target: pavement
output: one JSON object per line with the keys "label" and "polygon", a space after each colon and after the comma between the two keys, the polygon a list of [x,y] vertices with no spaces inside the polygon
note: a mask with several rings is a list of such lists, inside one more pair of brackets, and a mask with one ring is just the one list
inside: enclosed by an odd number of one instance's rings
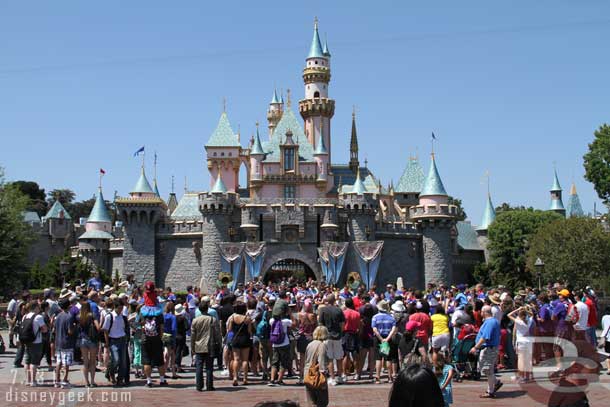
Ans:
{"label": "pavement", "polygon": [[[296,385],[296,379],[285,380],[286,386],[270,388],[257,377],[250,377],[250,385],[234,387],[228,377],[221,377],[220,372],[215,371],[215,392],[197,392],[194,386],[194,370],[189,368],[176,380],[169,380],[170,386],[147,388],[144,380],[133,379],[129,388],[114,388],[108,385],[101,372],[96,375],[96,380],[100,387],[93,389],[85,388],[80,366],[73,366],[70,373],[71,389],[57,389],[52,386],[53,374],[43,367],[41,377],[45,382],[39,387],[33,388],[24,386],[24,369],[13,369],[14,349],[8,349],[5,354],[0,355],[0,406],[105,406],[114,405],[145,406],[180,406],[201,404],[210,406],[253,407],[257,402],[273,400],[298,400],[302,406],[307,406],[304,388]],[[503,372],[499,376],[504,383],[495,400],[483,400],[478,396],[486,390],[486,381],[453,383],[454,406],[504,406],[509,407],[546,406],[553,384],[547,380],[536,384],[520,385],[511,380],[512,372]],[[356,384],[352,382],[329,388],[331,407],[386,406],[391,386],[387,383],[376,385],[370,380],[361,380]],[[590,383],[586,391],[592,406],[610,406],[610,377],[604,370],[596,383]],[[184,361],[188,366],[190,360],[186,357]],[[159,377],[153,374],[156,384]]]}

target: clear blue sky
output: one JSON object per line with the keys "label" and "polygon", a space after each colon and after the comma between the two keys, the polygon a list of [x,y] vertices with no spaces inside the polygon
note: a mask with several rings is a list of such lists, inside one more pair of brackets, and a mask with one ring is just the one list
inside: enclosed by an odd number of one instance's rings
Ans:
{"label": "clear blue sky", "polygon": [[[0,161],[9,180],[36,180],[44,189],[72,188],[82,200],[95,194],[100,166],[107,171],[103,186],[109,199],[115,189],[124,196],[137,180],[140,163],[131,154],[142,145],[159,154],[158,177],[162,196],[168,195],[172,174],[180,196],[187,175],[189,190],[205,190],[209,185],[203,146],[217,123],[226,96],[228,114],[235,129],[241,123],[242,141],[250,137],[256,121],[265,122],[265,112],[274,87],[291,89],[295,100],[303,96],[301,73],[311,40],[313,16],[319,16],[321,33],[327,33],[332,59],[331,94],[337,106],[332,128],[334,162],[347,162],[352,104],[356,105],[361,159],[368,158],[369,166],[384,184],[399,178],[409,155],[418,152],[427,172],[431,130],[437,135],[436,149],[439,169],[448,193],[463,199],[467,213],[475,224],[479,223],[485,202],[484,172],[490,170],[493,201],[547,208],[555,161],[566,198],[573,177],[586,211],[591,211],[597,194],[583,178],[582,157],[595,129],[608,119],[610,4],[606,1],[554,1],[487,1],[383,2],[287,2],[119,1],[3,2],[0,6]],[[152,160],[148,160],[148,173],[152,174]]]}

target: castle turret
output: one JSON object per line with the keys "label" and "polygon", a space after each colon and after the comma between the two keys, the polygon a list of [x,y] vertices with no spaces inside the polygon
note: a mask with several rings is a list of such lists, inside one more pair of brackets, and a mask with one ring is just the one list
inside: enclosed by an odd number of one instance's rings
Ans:
{"label": "castle turret", "polygon": [[349,167],[352,172],[357,172],[360,166],[358,156],[358,143],[356,127],[355,114],[355,108],[352,114],[352,124],[351,128],[350,149],[350,156]]}
{"label": "castle turret", "polygon": [[241,163],[240,159],[241,147],[238,137],[233,131],[229,122],[226,112],[222,112],[217,126],[205,147],[207,154],[207,165],[210,175],[210,187],[212,187],[220,174],[229,191],[235,192],[238,188],[239,180],[239,170]]}
{"label": "castle turret", "polygon": [[554,172],[554,179],[553,184],[550,191],[551,198],[551,202],[549,210],[560,214],[565,216],[566,212],[562,200],[562,189],[559,182],[556,169]]}
{"label": "castle turret", "polygon": [[410,156],[407,164],[394,190],[394,196],[396,204],[399,208],[401,214],[405,219],[409,219],[409,210],[410,208],[419,204],[419,195],[423,188],[425,177],[421,164],[416,156]]}
{"label": "castle turret", "polygon": [[448,205],[448,197],[437,168],[434,154],[432,154],[430,168],[419,197],[419,205],[410,208],[410,217],[417,222],[422,234],[422,238],[424,254],[424,275],[426,283],[437,283],[448,284],[453,281],[453,272],[452,257],[455,250],[456,239],[455,220],[457,209],[454,205]]}
{"label": "castle turret", "polygon": [[317,170],[316,185],[320,188],[325,192],[327,188],[328,174],[329,165],[328,156],[328,151],[325,145],[324,139],[320,133],[314,152],[314,159],[317,166]]}
{"label": "castle turret", "polygon": [[137,285],[141,285],[148,280],[155,281],[158,285],[163,283],[156,280],[156,258],[155,254],[156,244],[156,232],[158,223],[164,219],[167,213],[167,207],[164,201],[155,193],[146,176],[143,165],[140,176],[128,198],[117,198],[115,202],[119,216],[123,222],[125,234],[123,253],[123,275],[133,274]]}
{"label": "castle turret", "polygon": [[486,261],[488,261],[489,257],[488,246],[488,229],[490,225],[494,222],[496,215],[494,207],[492,201],[491,196],[488,191],[488,197],[486,205],[480,225],[476,228],[477,238],[480,246],[483,248]]}
{"label": "castle turret", "polygon": [[256,188],[263,179],[263,165],[262,163],[265,157],[265,153],[263,149],[259,133],[258,124],[257,122],[256,134],[250,152],[250,180],[251,186]]}
{"label": "castle turret", "polygon": [[107,208],[104,200],[101,186],[100,186],[95,203],[85,225],[86,231],[79,237],[78,248],[83,260],[87,263],[94,266],[97,271],[111,277],[109,250],[109,242],[115,237],[111,234],[112,228],[112,220]]}
{"label": "castle turret", "polygon": [[221,242],[227,242],[233,239],[233,233],[230,231],[237,231],[239,227],[239,223],[234,225],[232,219],[238,198],[237,194],[228,190],[223,181],[222,176],[216,179],[212,189],[208,192],[199,194],[199,209],[203,217],[202,230],[203,238],[201,246],[201,256],[202,278],[199,283],[203,293],[212,293],[216,286],[216,282],[221,269],[221,258],[217,244]]}
{"label": "castle turret", "polygon": [[343,186],[339,192],[340,198],[348,216],[348,233],[350,240],[355,241],[374,240],[375,224],[375,216],[377,208],[377,195],[373,192],[369,192],[361,178],[359,169],[353,186]]}
{"label": "castle turret", "polygon": [[283,102],[283,97],[278,98],[277,92],[278,91],[274,89],[273,95],[267,112],[267,116],[269,133],[269,137],[271,137],[276,127],[282,116],[283,112],[284,103]]}
{"label": "castle turret", "polygon": [[566,209],[566,217],[583,217],[584,213],[579,197],[577,193],[575,184],[572,183],[569,196],[568,203]]}
{"label": "castle turret", "polygon": [[305,134],[311,144],[315,147],[321,133],[324,140],[329,155],[329,162],[332,162],[332,146],[330,136],[331,132],[330,121],[334,114],[335,101],[329,98],[328,93],[328,86],[331,78],[330,65],[330,53],[325,54],[319,37],[317,18],[314,23],[314,32],[309,54],[306,59],[306,66],[303,71],[303,78],[305,86],[305,98],[299,102],[299,111],[304,120]]}

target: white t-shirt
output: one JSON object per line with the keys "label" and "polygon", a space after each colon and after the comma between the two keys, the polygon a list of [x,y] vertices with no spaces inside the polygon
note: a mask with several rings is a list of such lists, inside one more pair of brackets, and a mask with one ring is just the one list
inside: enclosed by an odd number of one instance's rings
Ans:
{"label": "white t-shirt", "polygon": [[515,318],[516,339],[516,343],[528,343],[531,341],[530,336],[531,318],[527,317],[525,321],[519,318]]}
{"label": "white t-shirt", "polygon": [[[278,344],[272,344],[272,348],[288,346],[289,345],[288,328],[292,327],[292,322],[290,319],[284,318],[286,319],[282,319],[282,327],[284,334],[284,339],[282,343]],[[274,318],[271,318],[270,323],[270,327],[272,327],[274,322]]]}
{"label": "white t-shirt", "polygon": [[499,322],[501,322],[503,317],[503,312],[500,307],[501,306],[496,305],[492,305],[491,308],[492,312],[492,316]]}
{"label": "white t-shirt", "polygon": [[605,340],[610,342],[610,314],[603,316],[603,317],[601,321],[602,329],[602,337],[603,337],[605,333]]}
{"label": "white t-shirt", "polygon": [[[44,318],[42,315],[38,314],[34,317],[33,322],[33,332],[34,332],[36,336],[34,341],[32,342],[35,344],[42,343],[42,335],[41,328],[45,326]],[[31,312],[27,314],[26,314],[24,318],[24,319],[31,318],[35,315]]]}
{"label": "white t-shirt", "polygon": [[[115,310],[111,313],[107,313],[105,317],[102,329],[108,331],[108,336],[111,338],[120,338],[125,336],[125,329],[124,320],[122,314],[118,316]],[[111,324],[111,319],[112,321],[112,327]]]}
{"label": "white t-shirt", "polygon": [[575,306],[579,314],[579,318],[574,327],[577,330],[586,330],[588,323],[587,325],[588,320],[589,310],[586,304],[581,301],[579,301],[573,306]]}
{"label": "white t-shirt", "polygon": [[17,300],[15,300],[14,298],[10,300],[7,307],[7,311],[9,314],[9,316],[13,316],[16,314],[17,310]]}

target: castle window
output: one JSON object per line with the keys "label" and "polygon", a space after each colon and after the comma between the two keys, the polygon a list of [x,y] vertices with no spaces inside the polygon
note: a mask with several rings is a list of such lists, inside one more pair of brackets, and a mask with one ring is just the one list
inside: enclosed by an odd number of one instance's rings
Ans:
{"label": "castle window", "polygon": [[319,91],[315,91],[317,92],[314,92],[314,98],[319,98],[320,96],[320,95]]}
{"label": "castle window", "polygon": [[232,155],[231,151],[230,153],[229,151],[228,156],[231,157]]}
{"label": "castle window", "polygon": [[294,149],[292,148],[286,148],[284,151],[284,170],[287,171],[293,171],[295,163],[294,162],[295,159],[294,154]]}
{"label": "castle window", "polygon": [[217,156],[217,152],[214,152],[213,155],[215,158]]}
{"label": "castle window", "polygon": [[296,189],[295,185],[285,185],[284,188],[284,198],[287,199],[294,199],[296,196]]}
{"label": "castle window", "polygon": [[221,156],[224,156],[226,154],[223,152],[221,152]]}
{"label": "castle window", "polygon": [[318,63],[317,59],[315,62],[316,66]]}

